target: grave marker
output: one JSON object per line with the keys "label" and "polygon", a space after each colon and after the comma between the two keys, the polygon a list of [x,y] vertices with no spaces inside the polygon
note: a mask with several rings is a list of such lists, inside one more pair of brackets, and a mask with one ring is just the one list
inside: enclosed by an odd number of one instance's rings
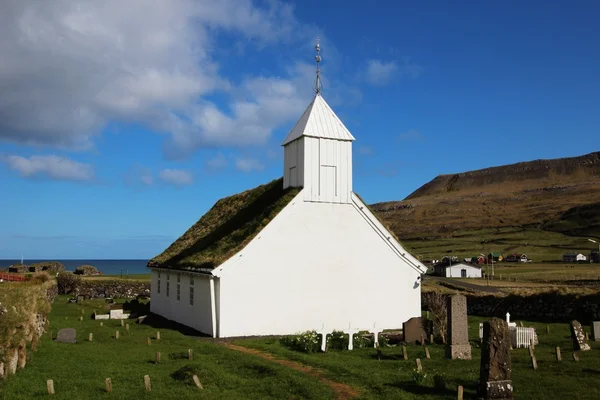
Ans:
{"label": "grave marker", "polygon": [[562,361],[561,352],[561,351],[560,347],[557,346],[555,350],[556,352],[556,359],[558,362]]}
{"label": "grave marker", "polygon": [[195,384],[199,389],[203,389],[202,385],[201,384],[197,375],[193,375],[193,380]]}
{"label": "grave marker", "polygon": [[158,330],[156,334],[156,339],[159,340],[160,340],[160,333]]}
{"label": "grave marker", "polygon": [[592,329],[593,337],[594,341],[600,341],[600,321],[593,321],[592,325]]}
{"label": "grave marker", "polygon": [[421,317],[413,317],[403,323],[403,332],[404,342],[414,344],[420,341],[422,341],[425,336],[425,331],[423,327],[423,321]]}
{"label": "grave marker", "polygon": [[116,330],[115,335],[115,339],[119,339],[119,332],[120,331]]}
{"label": "grave marker", "polygon": [[105,381],[105,388],[106,392],[112,392],[112,385],[111,378],[106,378]]}
{"label": "grave marker", "polygon": [[418,357],[416,360],[416,367],[418,371],[418,372],[422,372],[423,371],[421,361]]}
{"label": "grave marker", "polygon": [[406,346],[404,345],[402,346],[403,356],[404,360],[407,360],[408,359],[407,350]]}
{"label": "grave marker", "polygon": [[546,334],[549,334],[550,332],[550,327],[548,326],[546,326]]}
{"label": "grave marker", "polygon": [[147,344],[150,345],[151,345],[151,340],[149,336],[147,339]]}
{"label": "grave marker", "polygon": [[532,355],[531,358],[531,362],[533,370],[537,370],[538,369],[537,362],[535,355]]}
{"label": "grave marker", "polygon": [[449,344],[446,348],[446,357],[453,359],[460,359],[471,360],[471,347],[468,340],[467,304],[466,296],[461,295],[454,295],[449,297],[447,301],[448,329],[448,340]]}
{"label": "grave marker", "polygon": [[479,382],[478,395],[485,399],[513,399],[513,394],[512,378],[511,375],[512,371],[509,345],[510,341],[508,326],[507,322],[497,318],[493,318],[483,324],[483,338],[481,350],[480,377]]}
{"label": "grave marker", "polygon": [[457,399],[459,400],[463,400],[463,396],[464,392],[463,386],[458,386],[457,395]]}
{"label": "grave marker", "polygon": [[124,325],[124,320],[120,320],[120,323],[123,328]]}
{"label": "grave marker", "polygon": [[161,354],[160,352],[156,352],[156,363],[159,363],[161,359]]}
{"label": "grave marker", "polygon": [[188,360],[192,360],[193,358],[193,353],[192,349],[188,349]]}
{"label": "grave marker", "polygon": [[88,341],[91,342],[93,341],[93,333],[89,333],[88,337]]}
{"label": "grave marker", "polygon": [[127,324],[125,325],[126,331],[129,331],[129,324]]}
{"label": "grave marker", "polygon": [[428,347],[425,347],[425,349],[426,359],[430,359],[430,353]]}
{"label": "grave marker", "polygon": [[76,343],[76,330],[73,328],[64,328],[59,330],[56,339],[57,342],[70,343]]}
{"label": "grave marker", "polygon": [[574,320],[570,323],[571,332],[571,336],[573,344],[574,351],[588,351],[592,349],[587,342],[583,329],[581,325],[578,321]]}
{"label": "grave marker", "polygon": [[53,380],[51,379],[49,380],[47,380],[47,388],[48,394],[53,395],[55,394],[54,385]]}
{"label": "grave marker", "polygon": [[100,322],[100,326],[102,327],[103,326],[103,322]]}
{"label": "grave marker", "polygon": [[574,361],[579,361],[579,358],[576,352],[575,352],[572,354]]}
{"label": "grave marker", "polygon": [[144,382],[145,390],[148,392],[152,391],[151,390],[151,384],[149,375],[145,375],[144,378]]}

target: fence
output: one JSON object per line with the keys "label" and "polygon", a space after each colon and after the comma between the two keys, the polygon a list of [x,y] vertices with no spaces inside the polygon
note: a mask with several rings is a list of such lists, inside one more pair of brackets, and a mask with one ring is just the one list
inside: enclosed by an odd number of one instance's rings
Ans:
{"label": "fence", "polygon": [[0,282],[19,282],[24,281],[26,280],[25,276],[17,274],[5,273],[0,273]]}

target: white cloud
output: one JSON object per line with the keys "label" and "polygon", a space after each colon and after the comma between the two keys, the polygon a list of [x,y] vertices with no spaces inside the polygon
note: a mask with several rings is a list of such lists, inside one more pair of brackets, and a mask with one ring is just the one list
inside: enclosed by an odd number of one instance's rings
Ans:
{"label": "white cloud", "polygon": [[[293,15],[293,7],[274,0],[262,3],[260,7],[250,0],[155,0],[150,7],[146,0],[127,0],[84,1],[66,0],[31,2],[19,0],[5,0],[0,15],[0,130],[0,140],[29,145],[38,145],[81,150],[93,147],[93,138],[100,133],[109,121],[134,121],[170,135],[166,149],[171,157],[180,157],[200,146],[241,145],[266,141],[273,129],[297,114],[306,102],[306,94],[298,89],[297,80],[303,76],[293,71],[284,78],[249,78],[237,85],[220,76],[215,54],[219,49],[216,39],[221,32],[237,34],[261,46],[297,35],[298,24]],[[226,112],[202,98],[217,90],[230,92],[233,99]]]}
{"label": "white cloud", "polygon": [[178,169],[164,169],[159,172],[159,177],[164,183],[169,184],[176,186],[180,186],[189,185],[193,183],[193,178],[191,173],[187,171]]}
{"label": "white cloud", "polygon": [[81,181],[90,181],[94,179],[95,175],[93,167],[88,164],[77,162],[68,158],[54,155],[24,157],[15,155],[1,156],[0,161],[5,162],[12,170],[16,171],[23,177],[27,178],[44,177],[56,180]]}
{"label": "white cloud", "polygon": [[406,132],[402,133],[399,135],[399,139],[404,141],[413,140],[422,140],[425,138],[423,134],[419,131],[414,129],[411,129]]}
{"label": "white cloud", "polygon": [[206,161],[206,165],[209,169],[216,170],[222,169],[227,167],[228,165],[228,161],[226,157],[221,153],[218,153],[216,156]]}
{"label": "white cloud", "polygon": [[365,77],[367,82],[375,86],[382,86],[391,82],[394,78],[402,76],[408,76],[415,78],[419,76],[423,69],[422,67],[412,62],[409,57],[404,57],[401,64],[395,61],[389,61],[387,62],[377,59],[368,60],[366,68]]}
{"label": "white cloud", "polygon": [[259,171],[263,170],[265,166],[259,160],[252,158],[238,158],[236,161],[236,168],[241,171],[246,173],[254,171]]}
{"label": "white cloud", "polygon": [[398,68],[397,64],[393,61],[389,62],[384,62],[380,60],[374,59],[376,60],[369,60],[367,64],[366,77],[367,81],[373,85],[384,85],[390,82],[396,72],[397,72]]}

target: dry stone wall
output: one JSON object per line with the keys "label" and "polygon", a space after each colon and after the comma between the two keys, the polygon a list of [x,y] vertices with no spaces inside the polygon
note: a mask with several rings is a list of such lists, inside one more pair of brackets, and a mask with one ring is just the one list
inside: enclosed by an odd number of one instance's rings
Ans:
{"label": "dry stone wall", "polygon": [[77,295],[83,295],[89,298],[104,298],[108,297],[119,298],[135,298],[139,296],[150,296],[150,282],[136,282],[101,280],[90,280],[88,281],[84,281],[78,286]]}

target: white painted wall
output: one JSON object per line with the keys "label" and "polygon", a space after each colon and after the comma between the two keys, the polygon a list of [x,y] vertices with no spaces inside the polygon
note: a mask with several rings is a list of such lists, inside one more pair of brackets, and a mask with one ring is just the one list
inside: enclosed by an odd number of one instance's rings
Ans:
{"label": "white painted wall", "polygon": [[284,148],[284,189],[288,187],[304,187],[304,137],[300,137],[300,138],[289,143]]}
{"label": "white painted wall", "polygon": [[469,264],[460,263],[458,264],[454,264],[450,266],[445,269],[446,277],[458,278],[462,278],[462,270],[466,270],[466,278],[482,278],[482,270]]}
{"label": "white painted wall", "polygon": [[304,199],[308,201],[338,203],[350,203],[352,188],[352,141],[347,141],[310,137],[304,137]]}
{"label": "white painted wall", "polygon": [[[152,270],[151,293],[151,312],[193,328],[203,333],[212,335],[213,331],[211,312],[210,277],[202,274],[192,274],[192,273],[154,269]],[[190,288],[191,278],[193,278],[194,298],[193,305],[190,305]],[[177,301],[177,276],[180,275],[180,299]],[[169,296],[167,296],[167,281],[169,284]],[[160,274],[160,293],[158,293],[159,279]]]}
{"label": "white painted wall", "polygon": [[329,329],[346,329],[351,323],[353,328],[369,330],[376,324],[378,328],[401,328],[403,322],[421,314],[420,273],[416,265],[421,265],[383,232],[379,223],[374,222],[362,203],[355,198],[350,205],[303,201],[305,188],[247,247],[212,272],[219,277],[219,337],[276,334],[290,334],[311,329],[319,329],[324,325]]}

